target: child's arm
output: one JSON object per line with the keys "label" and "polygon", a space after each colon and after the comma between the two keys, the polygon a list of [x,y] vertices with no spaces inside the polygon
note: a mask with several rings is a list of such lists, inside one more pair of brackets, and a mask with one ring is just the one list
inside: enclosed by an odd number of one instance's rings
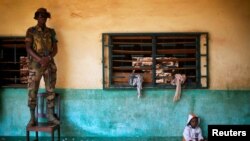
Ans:
{"label": "child's arm", "polygon": [[187,127],[185,127],[183,134],[183,136],[185,140],[186,141],[192,141],[190,134],[189,128]]}

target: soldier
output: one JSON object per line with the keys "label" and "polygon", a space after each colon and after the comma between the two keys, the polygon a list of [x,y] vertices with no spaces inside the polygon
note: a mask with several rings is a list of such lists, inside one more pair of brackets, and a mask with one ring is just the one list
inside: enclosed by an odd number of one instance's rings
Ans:
{"label": "soldier", "polygon": [[57,53],[57,43],[56,34],[55,30],[46,26],[47,18],[51,17],[50,13],[44,8],[39,8],[35,13],[34,18],[37,22],[37,25],[27,29],[25,41],[26,45],[26,49],[28,54],[29,64],[28,92],[28,104],[30,111],[31,117],[28,126],[34,126],[37,122],[35,118],[35,111],[37,100],[37,95],[41,78],[43,77],[45,82],[45,86],[47,94],[46,96],[47,104],[47,114],[48,122],[55,124],[60,124],[60,121],[54,117],[55,94],[54,92],[56,81],[56,74],[57,68],[54,62],[53,58]]}

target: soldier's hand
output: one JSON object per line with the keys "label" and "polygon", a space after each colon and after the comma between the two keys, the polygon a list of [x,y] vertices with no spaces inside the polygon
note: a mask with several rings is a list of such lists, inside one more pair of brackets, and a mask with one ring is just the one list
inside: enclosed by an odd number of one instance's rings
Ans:
{"label": "soldier's hand", "polygon": [[47,67],[50,61],[50,57],[42,57],[42,59],[38,62],[40,63],[42,67]]}

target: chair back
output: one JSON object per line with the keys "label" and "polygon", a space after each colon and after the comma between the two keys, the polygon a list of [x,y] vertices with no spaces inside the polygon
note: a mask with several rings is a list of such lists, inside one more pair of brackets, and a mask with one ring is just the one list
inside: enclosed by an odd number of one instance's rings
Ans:
{"label": "chair back", "polygon": [[[45,92],[43,93],[38,93],[37,96],[37,100],[36,115],[35,113],[38,122],[47,122],[47,116],[46,118],[47,108],[47,98],[46,100],[47,93]],[[59,121],[60,119],[60,95],[57,93],[55,93],[55,99],[54,114],[56,115],[54,115]]]}

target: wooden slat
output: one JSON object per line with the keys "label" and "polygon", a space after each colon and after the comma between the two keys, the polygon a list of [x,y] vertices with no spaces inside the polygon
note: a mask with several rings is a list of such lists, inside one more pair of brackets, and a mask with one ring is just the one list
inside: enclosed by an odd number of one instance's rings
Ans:
{"label": "wooden slat", "polygon": [[131,60],[113,60],[113,62],[134,62]]}
{"label": "wooden slat", "polygon": [[0,70],[0,71],[5,72],[19,72],[21,70]]}
{"label": "wooden slat", "polygon": [[0,38],[0,40],[2,43],[7,42],[25,42],[25,38]]}
{"label": "wooden slat", "polygon": [[159,49],[158,51],[157,49],[157,54],[195,54],[196,52],[196,50],[194,49]]}
{"label": "wooden slat", "polygon": [[124,70],[125,71],[132,70],[130,71],[135,70],[152,70],[152,68],[150,67],[139,67],[141,68],[137,67],[112,67],[113,70]]}
{"label": "wooden slat", "polygon": [[[113,60],[113,62],[141,62],[136,60],[136,59],[132,60]],[[146,61],[142,61],[145,62],[152,62],[152,60],[144,60]]]}
{"label": "wooden slat", "polygon": [[138,42],[111,42],[114,44],[139,44],[143,45],[148,44],[146,45],[151,45],[152,43]]}
{"label": "wooden slat", "polygon": [[115,54],[115,53],[118,54],[152,54],[152,51],[135,51],[121,50],[115,50],[111,51]]}
{"label": "wooden slat", "polygon": [[7,80],[19,80],[21,78],[2,78],[0,79]]}
{"label": "wooden slat", "polygon": [[196,61],[196,58],[172,58],[166,59],[162,58],[164,59],[156,59],[157,62],[169,62],[167,61],[171,62],[169,61],[182,62],[189,62]]}
{"label": "wooden slat", "polygon": [[184,41],[186,42],[180,41],[179,42],[177,41],[173,42],[158,42],[157,44],[161,45],[162,44],[194,44],[195,45],[196,44],[195,41],[189,41],[191,42]]}
{"label": "wooden slat", "polygon": [[22,88],[27,87],[27,84],[17,84],[14,83],[10,84],[1,84],[1,87],[18,87]]}
{"label": "wooden slat", "polygon": [[[129,75],[130,77],[131,73],[120,73],[116,72],[118,73],[113,73],[114,78],[112,79],[114,83],[115,82],[120,83],[125,82],[123,83],[128,83]],[[143,82],[148,83],[152,82],[152,74],[150,73],[137,73],[140,74],[143,76]]]}
{"label": "wooden slat", "polygon": [[195,67],[184,67],[180,68],[162,68],[165,70],[195,70],[197,68]]}
{"label": "wooden slat", "polygon": [[[157,76],[156,79],[162,78],[166,78],[166,76]],[[190,78],[196,78],[196,76],[188,76],[188,75],[185,77]]]}
{"label": "wooden slat", "polygon": [[1,44],[0,47],[9,48],[15,48],[13,47],[20,48],[25,48],[25,44]]}
{"label": "wooden slat", "polygon": [[112,39],[152,39],[152,37],[150,36],[114,36],[116,37],[112,37]]}
{"label": "wooden slat", "polygon": [[159,36],[161,37],[157,37],[157,39],[196,39],[196,37],[194,36]]}
{"label": "wooden slat", "polygon": [[1,62],[0,60],[0,64],[20,64],[20,62],[13,62],[5,61],[7,62],[3,61]]}
{"label": "wooden slat", "polygon": [[185,76],[188,78],[196,78],[196,76]]}

